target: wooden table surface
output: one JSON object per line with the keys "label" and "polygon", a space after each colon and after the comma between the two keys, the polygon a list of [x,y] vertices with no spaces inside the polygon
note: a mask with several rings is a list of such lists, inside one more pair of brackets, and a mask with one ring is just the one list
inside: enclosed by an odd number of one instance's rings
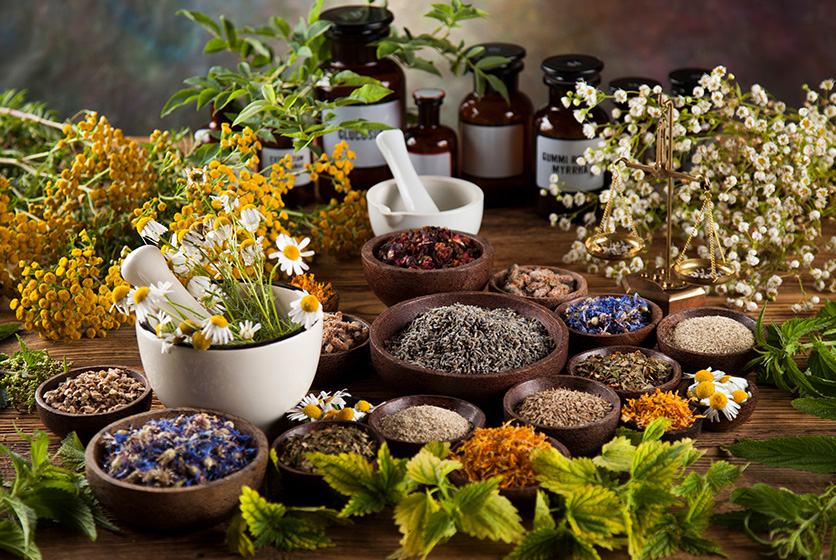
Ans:
{"label": "wooden table surface", "polygon": [[[36,539],[45,559],[142,559],[233,558],[238,556],[226,550],[223,542],[226,526],[222,524],[208,529],[174,536],[146,533],[124,526],[120,534],[101,530],[96,543],[63,527],[43,526],[37,529]],[[562,264],[562,258],[573,239],[573,233],[553,228],[527,208],[486,210],[481,232],[495,247],[495,271],[515,263],[560,266],[586,273],[582,268]],[[791,396],[770,387],[761,387],[760,401],[750,421],[735,431],[726,433],[706,432],[697,437],[697,446],[707,453],[697,464],[697,469],[706,469],[712,460],[723,459],[742,463],[719,448],[741,437],[763,439],[776,436],[832,434],[834,424],[802,414],[790,406]],[[344,559],[384,558],[398,548],[399,535],[390,509],[378,515],[357,519],[351,527],[332,527],[327,531],[337,547],[307,552],[283,553],[269,547],[256,552],[256,558]],[[70,344],[47,341],[30,332],[22,333],[26,344],[35,349],[47,349],[55,359],[65,357],[77,366],[114,363],[142,369],[133,328],[123,326],[103,339],[85,340]],[[339,290],[341,310],[371,321],[386,308],[368,289],[358,257],[342,260],[321,255],[312,268],[318,280],[331,282]],[[739,481],[739,485],[751,485],[757,482],[786,487],[796,492],[821,492],[833,477],[750,464]],[[513,548],[509,545],[459,536],[433,550],[431,558],[464,559],[501,558]],[[30,433],[36,428],[44,429],[36,414],[21,414],[12,409],[0,410],[0,441],[20,453],[28,453],[28,448],[14,430]],[[377,403],[395,396],[375,375],[370,364],[367,370],[331,389],[348,388],[353,395]],[[731,559],[759,558],[761,549],[741,533],[710,526],[705,535],[717,540]],[[794,315],[789,310],[801,292],[789,282],[782,287],[780,299],[768,306],[768,318],[779,322]],[[587,275],[590,293],[615,291],[614,281],[602,275]],[[18,348],[13,337],[0,344],[0,351],[10,354]],[[720,498],[718,512],[729,509],[727,490]],[[0,315],[0,324],[12,321],[13,317],[7,307]],[[606,554],[606,558],[627,558],[626,551]],[[6,461],[0,464],[5,478],[10,475],[10,464]],[[708,305],[720,305],[723,301],[717,296],[709,296]],[[59,438],[51,436],[51,450],[57,449]],[[662,253],[663,247],[659,241],[651,250]],[[685,554],[675,557],[692,558]]]}

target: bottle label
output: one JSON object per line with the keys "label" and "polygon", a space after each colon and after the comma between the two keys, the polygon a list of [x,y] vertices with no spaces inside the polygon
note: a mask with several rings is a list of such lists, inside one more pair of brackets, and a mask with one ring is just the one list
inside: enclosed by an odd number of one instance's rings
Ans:
{"label": "bottle label", "polygon": [[477,125],[469,123],[461,123],[462,135],[462,173],[481,178],[503,178],[519,175],[524,172],[524,125],[520,124],[493,126]]}
{"label": "bottle label", "polygon": [[452,176],[452,160],[451,153],[447,152],[436,154],[426,154],[409,152],[409,157],[418,175],[425,175]]}
{"label": "bottle label", "polygon": [[[339,142],[346,141],[350,150],[355,153],[354,168],[380,167],[386,165],[385,159],[376,144],[375,139],[381,130],[375,129],[366,134],[351,130],[341,130],[327,134],[322,137],[324,151],[330,155]],[[370,105],[361,104],[336,107],[330,112],[337,116],[328,122],[336,124],[345,121],[362,118],[368,121],[386,124],[396,128],[402,128],[401,115],[401,107],[399,99],[388,102]]]}
{"label": "bottle label", "polygon": [[602,188],[604,184],[604,172],[594,176],[590,171],[590,164],[582,166],[577,164],[577,158],[584,155],[586,148],[597,148],[601,138],[583,139],[556,139],[538,135],[536,143],[536,183],[538,188],[549,189],[549,179],[552,174],[556,174],[562,187],[571,191],[590,191]]}
{"label": "bottle label", "polygon": [[[279,163],[287,154],[291,154],[292,162],[291,172],[303,171],[305,163],[312,163],[312,154],[310,149],[306,147],[296,152],[293,148],[271,148],[263,147],[261,151],[260,160],[262,168],[263,169]],[[307,185],[312,183],[308,172],[296,175],[294,186],[298,187]]]}

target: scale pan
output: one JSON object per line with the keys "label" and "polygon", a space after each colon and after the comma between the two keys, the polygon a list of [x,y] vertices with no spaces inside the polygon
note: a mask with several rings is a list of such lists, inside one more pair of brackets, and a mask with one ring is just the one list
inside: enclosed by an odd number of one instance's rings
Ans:
{"label": "scale pan", "polygon": [[735,277],[735,273],[733,269],[724,262],[715,263],[714,275],[712,272],[711,259],[695,258],[693,259],[687,259],[674,265],[673,270],[675,276],[680,279],[690,284],[701,285],[712,285],[724,283]]}
{"label": "scale pan", "polygon": [[631,259],[640,253],[644,248],[643,242],[629,234],[623,233],[598,233],[586,239],[585,246],[588,253],[594,257],[611,261],[619,261]]}

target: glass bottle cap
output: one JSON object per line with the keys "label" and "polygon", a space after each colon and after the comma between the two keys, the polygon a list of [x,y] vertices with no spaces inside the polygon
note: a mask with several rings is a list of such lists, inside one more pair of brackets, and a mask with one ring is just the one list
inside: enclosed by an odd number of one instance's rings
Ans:
{"label": "glass bottle cap", "polygon": [[332,26],[325,33],[327,38],[347,41],[359,41],[368,42],[389,36],[389,27],[394,18],[393,14],[385,8],[362,5],[353,6],[344,6],[330,9],[321,13],[320,19],[332,22]]}
{"label": "glass bottle cap", "polygon": [[519,45],[507,43],[485,43],[474,46],[484,47],[485,51],[471,59],[475,63],[484,58],[494,56],[508,58],[509,62],[500,66],[484,71],[490,74],[502,74],[519,72],[524,68],[524,64],[523,60],[526,55],[526,50]]}
{"label": "glass bottle cap", "polygon": [[668,76],[668,80],[671,86],[671,93],[675,95],[681,95],[685,96],[692,95],[694,88],[699,85],[699,81],[704,74],[710,74],[710,70],[699,68],[682,68],[671,71]]}
{"label": "glass bottle cap", "polygon": [[544,82],[548,85],[570,85],[582,80],[592,85],[600,84],[600,73],[604,66],[603,61],[594,56],[579,54],[567,54],[549,57],[542,62],[541,68],[544,73]]}
{"label": "glass bottle cap", "polygon": [[445,96],[444,90],[437,88],[421,88],[412,92],[412,95],[417,105],[441,105]]}

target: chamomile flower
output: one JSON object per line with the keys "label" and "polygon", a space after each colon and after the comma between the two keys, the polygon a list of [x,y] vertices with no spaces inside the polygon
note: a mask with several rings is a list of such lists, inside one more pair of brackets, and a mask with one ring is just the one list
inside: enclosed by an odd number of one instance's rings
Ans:
{"label": "chamomile flower", "polygon": [[253,322],[249,320],[246,320],[238,324],[239,337],[244,340],[252,340],[256,332],[261,329],[261,324],[257,323],[253,324]]}
{"label": "chamomile flower", "polygon": [[720,422],[720,411],[729,420],[733,420],[737,415],[740,409],[740,405],[733,399],[729,398],[729,395],[721,391],[717,391],[707,400],[708,407],[705,413],[706,418],[713,422]]}
{"label": "chamomile flower", "polygon": [[155,220],[147,217],[139,220],[137,224],[137,229],[141,237],[150,241],[156,244],[160,241],[160,236],[165,234],[169,229]]}
{"label": "chamomile flower", "polygon": [[300,402],[285,414],[290,420],[297,421],[315,421],[322,418],[323,413],[318,396],[312,393],[302,398]]}
{"label": "chamomile flower", "polygon": [[131,286],[123,284],[115,287],[111,295],[112,304],[110,308],[111,313],[114,309],[126,315],[130,313],[131,306],[130,302]]}
{"label": "chamomile flower", "polygon": [[312,421],[333,419],[360,420],[372,406],[359,406],[366,401],[358,401],[357,410],[346,407],[345,397],[351,397],[347,390],[339,390],[332,394],[326,391],[321,391],[318,396],[312,393],[307,395],[295,406],[286,413],[289,419],[296,421]]}
{"label": "chamomile flower", "polygon": [[214,315],[204,320],[201,324],[201,334],[214,345],[225,345],[233,339],[233,334],[226,319],[220,315]]}
{"label": "chamomile flower", "polygon": [[247,204],[242,208],[240,216],[240,221],[244,228],[251,233],[255,233],[264,217],[262,213],[252,204]]}
{"label": "chamomile flower", "polygon": [[306,237],[300,242],[285,234],[280,234],[276,240],[276,244],[278,251],[268,255],[268,258],[278,258],[280,266],[280,270],[290,275],[300,275],[310,267],[301,259],[314,255],[313,250],[305,251],[302,250],[310,243],[310,238]]}
{"label": "chamomile flower", "polygon": [[136,319],[139,323],[146,321],[149,315],[153,315],[157,309],[152,296],[150,288],[145,286],[132,289],[128,296],[131,303],[131,307],[136,315]]}
{"label": "chamomile flower", "polygon": [[321,319],[323,314],[322,307],[318,299],[303,289],[300,293],[300,297],[290,304],[291,309],[288,315],[292,322],[303,325],[305,329],[310,329],[317,321]]}

